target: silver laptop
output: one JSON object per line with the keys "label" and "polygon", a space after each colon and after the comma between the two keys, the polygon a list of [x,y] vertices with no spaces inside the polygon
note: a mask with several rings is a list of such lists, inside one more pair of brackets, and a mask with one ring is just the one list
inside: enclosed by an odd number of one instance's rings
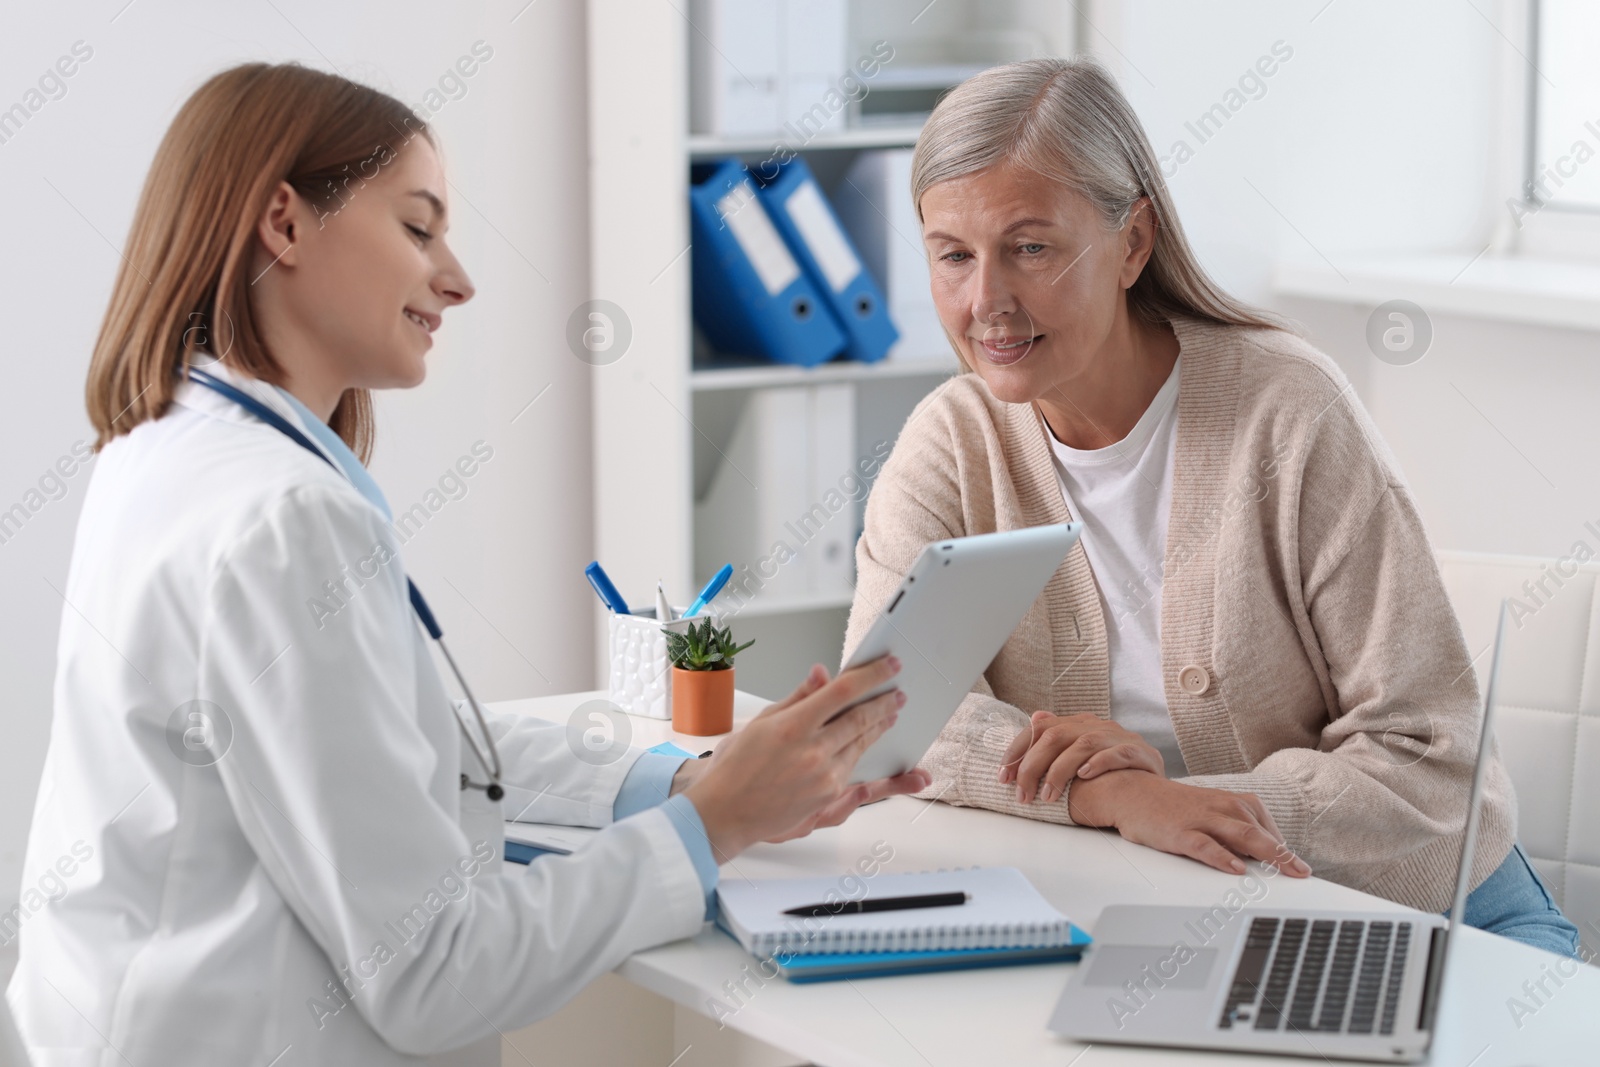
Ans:
{"label": "silver laptop", "polygon": [[[1048,1025],[1052,1031],[1082,1041],[1222,1049],[1386,1062],[1416,1062],[1427,1057],[1447,966],[1451,921],[1426,913],[1229,908],[1220,904],[1213,908],[1115,905],[1104,910],[1094,931],[1095,942],[1067,984]],[[1467,896],[1481,799],[1491,745],[1491,728],[1508,611],[1502,602],[1486,693],[1478,753],[1450,916],[1461,917]]]}

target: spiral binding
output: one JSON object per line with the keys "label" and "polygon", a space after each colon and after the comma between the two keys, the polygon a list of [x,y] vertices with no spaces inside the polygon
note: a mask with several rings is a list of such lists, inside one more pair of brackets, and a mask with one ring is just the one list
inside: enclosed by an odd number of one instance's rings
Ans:
{"label": "spiral binding", "polygon": [[[753,938],[752,950],[762,955],[821,955],[878,952],[933,951],[986,948],[1045,948],[1066,946],[1072,943],[1072,924],[1068,919],[1047,923],[993,923],[974,926],[944,924],[900,930],[866,930],[850,927],[809,932],[795,924],[789,930],[779,934],[762,933]],[[945,873],[977,868],[939,868],[915,873]]]}

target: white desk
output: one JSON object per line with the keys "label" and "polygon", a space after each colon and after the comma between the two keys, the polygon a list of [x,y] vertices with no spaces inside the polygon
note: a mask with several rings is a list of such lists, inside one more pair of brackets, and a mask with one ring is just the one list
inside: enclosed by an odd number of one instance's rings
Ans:
{"label": "white desk", "polygon": [[[796,985],[777,979],[760,982],[754,959],[723,933],[708,926],[698,937],[636,954],[616,970],[626,980],[702,1014],[713,1016],[712,997],[739,1010],[723,1022],[761,1041],[828,1067],[937,1067],[994,1064],[1067,1066],[1085,1050],[1044,1028],[1072,964],[1052,964]],[[759,845],[721,869],[723,879],[844,874],[880,840],[895,850],[884,870],[897,872],[970,865],[1008,865],[1020,868],[1051,903],[1092,932],[1101,908],[1112,903],[1219,904],[1241,879],[1125,841],[1109,832],[1051,825],[988,812],[900,797],[863,809],[845,824],[782,845]],[[1600,1058],[1600,968],[1585,966],[1560,986],[1547,977],[1557,957],[1469,928],[1456,944],[1431,1063],[1456,1067],[1588,1063]],[[1394,904],[1326,881],[1276,876],[1267,881],[1264,906],[1394,908]],[[1299,1059],[1096,1045],[1081,1067],[1118,1063],[1307,1063]],[[577,704],[604,694],[589,693],[502,703],[495,707],[563,722]],[[714,744],[673,733],[666,722],[635,718],[634,745],[647,746],[669,739],[697,753]],[[1517,1025],[1507,1001],[1513,996],[1534,1007],[1522,983],[1544,979],[1551,994]],[[739,1006],[730,999],[724,984],[744,980],[752,991]],[[753,714],[764,702],[742,695],[735,717]]]}

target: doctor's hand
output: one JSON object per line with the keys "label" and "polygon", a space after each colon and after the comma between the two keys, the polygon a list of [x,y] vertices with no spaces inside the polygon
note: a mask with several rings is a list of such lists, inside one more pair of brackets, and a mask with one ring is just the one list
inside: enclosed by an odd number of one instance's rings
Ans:
{"label": "doctor's hand", "polygon": [[725,862],[760,840],[787,840],[842,821],[861,804],[890,794],[916,792],[928,784],[927,774],[917,769],[892,779],[854,786],[848,783],[860,755],[894,724],[905,697],[897,688],[853,708],[830,723],[832,717],[899,672],[899,660],[887,657],[844,672],[830,681],[824,668],[816,665],[793,695],[767,708],[717,747],[684,791],[700,815],[718,862]]}
{"label": "doctor's hand", "polygon": [[1187,856],[1222,871],[1237,874],[1246,873],[1245,860],[1257,860],[1293,877],[1307,877],[1311,872],[1309,866],[1289,849],[1268,810],[1256,795],[1202,787],[1157,777],[1142,771],[1116,770],[1093,779],[1073,781],[1068,797],[1069,813],[1079,825],[1114,827],[1125,839],[1170,853]]}
{"label": "doctor's hand", "polygon": [[[813,830],[842,824],[858,807],[895,795],[915,793],[931,785],[931,775],[919,767],[900,775],[846,787],[832,803],[788,830],[762,839],[774,843],[805,836]],[[821,665],[816,665],[793,694],[782,703],[787,704],[804,699],[828,683],[828,674]]]}
{"label": "doctor's hand", "polygon": [[1073,779],[1088,779],[1117,769],[1137,769],[1165,777],[1165,766],[1161,753],[1133,731],[1089,713],[1060,716],[1041,710],[1033,713],[1028,728],[1019,732],[1005,752],[999,771],[1000,783],[1017,782],[1017,801],[1030,804],[1035,796],[1047,802],[1059,798]]}

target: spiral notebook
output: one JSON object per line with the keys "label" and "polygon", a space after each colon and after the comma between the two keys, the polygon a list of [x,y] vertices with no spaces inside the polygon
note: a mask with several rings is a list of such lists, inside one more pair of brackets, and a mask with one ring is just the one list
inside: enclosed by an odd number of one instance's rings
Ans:
{"label": "spiral notebook", "polygon": [[[901,874],[881,874],[869,879],[830,877],[747,881],[728,878],[718,886],[719,923],[748,951],[758,956],[894,953],[986,949],[1064,948],[1086,944],[1090,938],[1050,905],[1018,869],[1007,867],[976,868]],[[843,900],[883,898],[963,891],[970,896],[965,904],[928,908],[841,914],[810,918],[782,914],[788,909]]]}

